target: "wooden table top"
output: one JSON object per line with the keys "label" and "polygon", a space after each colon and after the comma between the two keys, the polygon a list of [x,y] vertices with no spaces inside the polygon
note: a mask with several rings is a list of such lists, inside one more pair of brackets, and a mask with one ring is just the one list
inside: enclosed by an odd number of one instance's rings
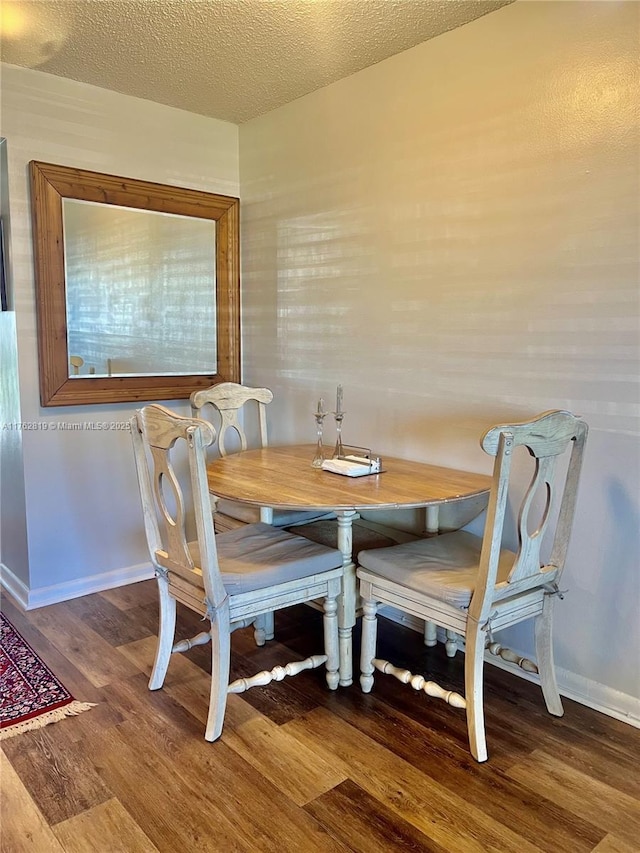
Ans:
{"label": "wooden table top", "polygon": [[277,509],[311,509],[354,510],[370,508],[389,509],[419,507],[450,502],[487,493],[491,486],[492,477],[443,467],[384,456],[382,473],[354,478],[312,468],[311,463],[315,450],[315,445],[272,446],[238,453],[209,462],[207,466],[209,489],[217,497],[239,501],[248,505],[271,507]]}

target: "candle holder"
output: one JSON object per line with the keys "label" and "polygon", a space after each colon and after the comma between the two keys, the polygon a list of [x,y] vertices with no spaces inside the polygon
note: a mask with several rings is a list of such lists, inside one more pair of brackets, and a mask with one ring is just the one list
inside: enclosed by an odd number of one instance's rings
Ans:
{"label": "candle holder", "polygon": [[342,429],[342,423],[345,413],[342,411],[333,412],[335,418],[337,437],[335,446],[332,458],[339,458],[343,456],[344,452],[341,435]]}
{"label": "candle holder", "polygon": [[323,422],[328,412],[319,411],[314,413],[314,417],[316,422],[317,434],[317,439],[315,455],[311,463],[311,467],[316,468],[322,468],[322,464],[324,460],[323,445]]}

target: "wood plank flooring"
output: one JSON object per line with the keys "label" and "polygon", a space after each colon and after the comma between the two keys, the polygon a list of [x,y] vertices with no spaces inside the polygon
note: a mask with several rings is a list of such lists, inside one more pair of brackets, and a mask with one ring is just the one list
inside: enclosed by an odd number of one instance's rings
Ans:
{"label": "wood plank flooring", "polygon": [[[538,687],[491,666],[486,667],[486,712],[490,762],[478,766],[468,752],[464,714],[379,675],[372,694],[364,696],[357,685],[330,693],[320,669],[230,698],[222,738],[213,745],[203,739],[208,699],[209,646],[172,658],[164,689],[152,693],[146,689],[155,647],[157,608],[155,582],[149,581],[24,613],[4,594],[2,609],[77,699],[98,703],[87,713],[2,741],[0,755],[0,848],[3,853],[233,853],[371,853],[431,851],[435,853],[640,853],[640,731],[565,699],[565,717],[548,716]],[[304,606],[276,614],[276,640],[257,649],[250,629],[235,633],[232,642],[232,680],[320,650],[321,615]],[[463,692],[463,656],[448,661],[441,646],[427,650],[416,632],[380,620],[381,656]],[[191,636],[203,628],[196,616],[179,605],[178,636]]]}

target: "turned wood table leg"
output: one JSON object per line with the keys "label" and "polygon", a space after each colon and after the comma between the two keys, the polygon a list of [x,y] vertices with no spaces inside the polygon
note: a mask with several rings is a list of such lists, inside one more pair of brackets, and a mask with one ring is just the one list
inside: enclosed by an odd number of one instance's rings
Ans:
{"label": "turned wood table leg", "polygon": [[339,682],[340,686],[351,686],[353,679],[353,664],[352,633],[356,619],[355,615],[357,595],[356,576],[356,570],[352,554],[352,522],[357,513],[352,510],[342,510],[336,512],[338,524],[338,548],[342,552],[344,573],[342,588],[338,601],[339,651]]}
{"label": "turned wood table leg", "polygon": [[[425,508],[425,537],[436,535],[439,531],[439,504],[430,505]],[[433,647],[437,645],[437,627],[435,623],[426,620],[424,624],[424,642],[426,646]]]}
{"label": "turned wood table leg", "polygon": [[[274,612],[263,614],[264,640],[266,641],[274,639],[275,633],[275,627]],[[273,522],[273,509],[270,507],[260,507],[260,518],[261,522],[271,525]]]}

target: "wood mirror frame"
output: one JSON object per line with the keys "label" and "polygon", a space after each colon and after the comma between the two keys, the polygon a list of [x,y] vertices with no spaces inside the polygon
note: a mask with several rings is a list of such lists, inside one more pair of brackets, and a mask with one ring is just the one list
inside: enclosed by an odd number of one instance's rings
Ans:
{"label": "wood mirror frame", "polygon": [[[44,407],[118,402],[181,399],[186,398],[194,391],[222,381],[240,382],[239,202],[237,198],[98,173],[31,160],[30,169],[41,403]],[[162,375],[70,377],[67,335],[66,290],[63,223],[63,201],[67,198],[216,220],[216,268],[217,372],[205,375]]]}

